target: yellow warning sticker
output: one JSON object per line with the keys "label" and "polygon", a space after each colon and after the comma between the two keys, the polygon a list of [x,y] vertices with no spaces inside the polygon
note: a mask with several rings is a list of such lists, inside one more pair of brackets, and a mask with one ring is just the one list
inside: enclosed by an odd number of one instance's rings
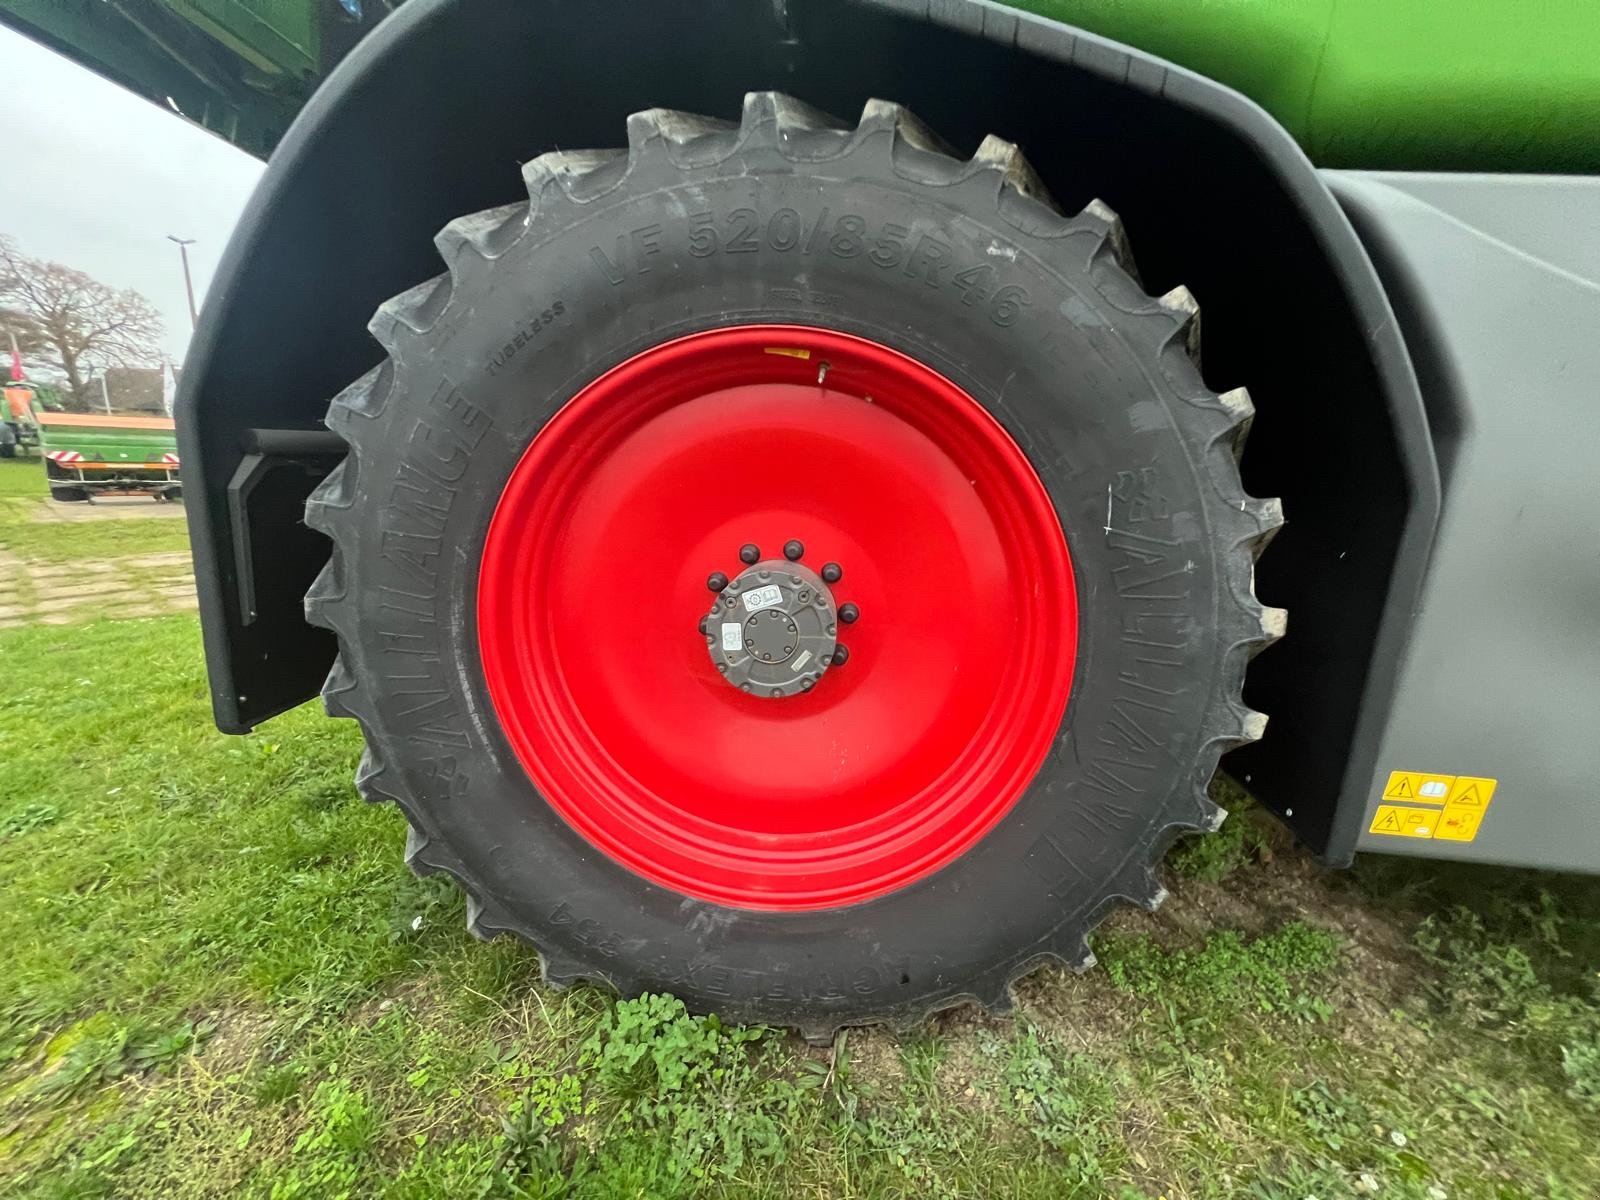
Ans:
{"label": "yellow warning sticker", "polygon": [[1454,777],[1447,801],[1447,807],[1456,807],[1482,810],[1487,808],[1497,786],[1497,780],[1485,778],[1458,776]]}
{"label": "yellow warning sticker", "polygon": [[[1390,772],[1382,797],[1383,801],[1402,801],[1403,805],[1380,803],[1369,828],[1371,834],[1468,842],[1475,839],[1497,786],[1497,779],[1400,771]],[[1440,808],[1414,808],[1407,805],[1436,805]]]}
{"label": "yellow warning sticker", "polygon": [[1415,809],[1389,805],[1380,805],[1369,829],[1369,833],[1414,838],[1432,838],[1442,813],[1433,809]]}
{"label": "yellow warning sticker", "polygon": [[1435,839],[1452,841],[1469,842],[1475,839],[1482,817],[1482,810],[1454,809],[1448,807],[1439,814],[1439,821],[1434,834]]}
{"label": "yellow warning sticker", "polygon": [[1392,800],[1416,803],[1444,804],[1457,777],[1416,772],[1394,771],[1390,775],[1382,796],[1383,800]]}

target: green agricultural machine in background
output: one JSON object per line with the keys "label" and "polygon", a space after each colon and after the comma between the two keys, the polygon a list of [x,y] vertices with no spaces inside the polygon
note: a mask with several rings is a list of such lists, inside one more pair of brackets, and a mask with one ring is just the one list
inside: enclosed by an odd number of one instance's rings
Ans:
{"label": "green agricultural machine in background", "polygon": [[1600,14],[1588,3],[1029,3],[1034,13],[973,0],[407,0],[185,0],[0,0],[4,19],[272,160],[221,267],[181,382],[179,425],[216,722],[239,733],[317,694],[367,738],[357,787],[405,810],[410,866],[460,881],[474,933],[530,942],[554,985],[584,977],[825,1038],[842,1023],[905,1022],[967,998],[1001,1010],[1018,975],[1047,960],[1088,966],[1087,933],[1116,902],[1159,905],[1158,859],[1174,839],[1221,823],[1207,787],[1219,760],[1316,853],[1339,865],[1359,850],[1596,871],[1600,848],[1589,797],[1600,772],[1600,510],[1593,481],[1600,410]]}
{"label": "green agricultural machine in background", "polygon": [[161,416],[123,413],[76,413],[36,411],[34,415],[39,433],[39,447],[51,498],[63,502],[91,501],[98,495],[147,495],[159,501],[177,501],[182,495],[173,419]]}

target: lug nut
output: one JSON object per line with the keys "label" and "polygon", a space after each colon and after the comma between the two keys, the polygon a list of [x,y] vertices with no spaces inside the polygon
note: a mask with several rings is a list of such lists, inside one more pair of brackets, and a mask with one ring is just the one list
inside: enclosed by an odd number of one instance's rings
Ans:
{"label": "lug nut", "polygon": [[702,636],[708,636],[710,629],[710,616],[702,616],[698,624],[698,629]]}
{"label": "lug nut", "polygon": [[822,567],[821,576],[827,584],[836,584],[842,577],[842,567],[836,562],[828,562]]}
{"label": "lug nut", "polygon": [[761,552],[757,545],[747,543],[740,548],[739,555],[740,561],[747,565],[752,565],[760,560]]}
{"label": "lug nut", "polygon": [[796,561],[802,557],[805,549],[803,543],[795,539],[791,539],[783,546],[783,554],[787,560]]}
{"label": "lug nut", "polygon": [[837,645],[833,653],[831,661],[834,666],[842,666],[849,660],[850,653],[847,647],[843,645]]}
{"label": "lug nut", "polygon": [[721,592],[729,585],[729,579],[727,575],[721,572],[714,572],[708,577],[706,585],[711,592]]}
{"label": "lug nut", "polygon": [[859,618],[859,608],[853,603],[848,602],[839,607],[838,612],[839,620],[846,624],[852,624]]}

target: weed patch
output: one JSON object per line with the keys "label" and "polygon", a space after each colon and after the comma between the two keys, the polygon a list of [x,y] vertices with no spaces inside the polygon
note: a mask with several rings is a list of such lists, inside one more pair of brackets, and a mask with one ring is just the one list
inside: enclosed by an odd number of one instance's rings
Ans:
{"label": "weed patch", "polygon": [[[670,1134],[664,1167],[673,1179],[702,1178],[711,1174],[738,1175],[748,1164],[781,1162],[784,1155],[784,1130],[803,1098],[803,1091],[779,1073],[780,1062],[769,1034],[759,1027],[726,1027],[715,1016],[691,1017],[675,997],[648,994],[610,1008],[578,1058],[612,1127]],[[576,1080],[565,1096],[556,1091],[563,1112],[578,1105]]]}
{"label": "weed patch", "polygon": [[1565,965],[1572,955],[1563,942],[1563,920],[1555,897],[1543,891],[1533,903],[1520,905],[1518,915],[1534,936],[1532,946],[1511,941],[1480,914],[1462,905],[1423,918],[1414,935],[1415,944],[1436,973],[1424,987],[1433,1012],[1447,1021],[1476,1028],[1549,1068],[1558,1067],[1573,1097],[1589,1109],[1600,1113],[1600,971],[1593,976],[1588,995],[1562,991],[1538,963]]}
{"label": "weed patch", "polygon": [[1212,798],[1228,812],[1222,826],[1213,834],[1189,837],[1178,843],[1168,855],[1167,863],[1179,877],[1214,883],[1219,883],[1260,860],[1271,849],[1271,834],[1252,798],[1233,780],[1220,773],[1213,779],[1211,790]]}
{"label": "weed patch", "polygon": [[1030,1027],[1023,1029],[1009,1045],[1003,1076],[1007,1107],[1022,1126],[1063,1158],[1064,1173],[1068,1181],[1077,1186],[1101,1183],[1119,1166],[1122,1157],[1117,1119],[1120,1107],[1117,1092],[1103,1068],[1086,1056],[1065,1050],[1056,1040]]}
{"label": "weed patch", "polygon": [[1325,1020],[1332,1011],[1307,985],[1308,981],[1333,967],[1338,959],[1340,940],[1336,935],[1301,922],[1291,922],[1272,933],[1249,939],[1232,929],[1214,933],[1198,948],[1166,949],[1149,937],[1108,937],[1098,942],[1099,954],[1115,986],[1142,997],[1211,1008],[1220,1013],[1241,1009],[1289,1016],[1302,1021]]}

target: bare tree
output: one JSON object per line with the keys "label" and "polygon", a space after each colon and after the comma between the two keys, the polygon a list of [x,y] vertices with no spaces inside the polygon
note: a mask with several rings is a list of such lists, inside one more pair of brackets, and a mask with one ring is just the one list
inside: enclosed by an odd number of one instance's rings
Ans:
{"label": "bare tree", "polygon": [[46,344],[38,325],[30,315],[0,303],[0,359],[9,362],[9,352],[13,336],[24,363],[40,362],[47,351]]}
{"label": "bare tree", "polygon": [[0,234],[0,310],[9,318],[22,317],[16,328],[19,342],[37,359],[64,376],[74,409],[87,407],[86,386],[93,375],[109,367],[151,365],[160,360],[156,346],[163,332],[160,316],[148,300],[135,289],[115,289],[78,270],[23,255],[12,238]]}

